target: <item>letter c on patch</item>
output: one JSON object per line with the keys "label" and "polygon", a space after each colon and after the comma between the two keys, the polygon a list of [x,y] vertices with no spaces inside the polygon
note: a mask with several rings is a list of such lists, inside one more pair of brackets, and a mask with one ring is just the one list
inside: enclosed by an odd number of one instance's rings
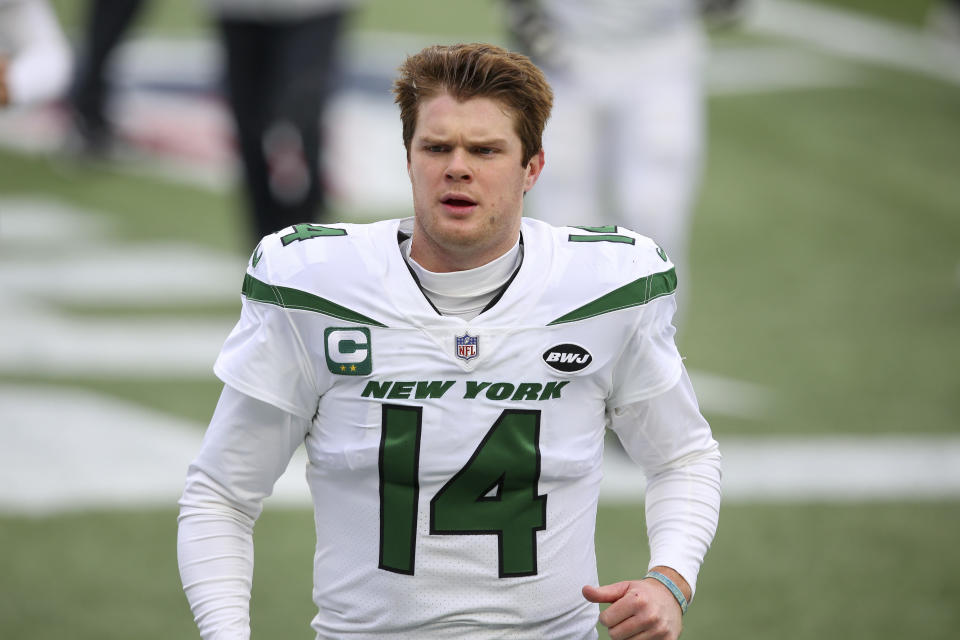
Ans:
{"label": "letter c on patch", "polygon": [[331,373],[339,375],[358,376],[370,375],[372,371],[372,340],[370,330],[364,327],[327,327],[324,332],[324,340],[326,363]]}
{"label": "letter c on patch", "polygon": [[337,329],[329,332],[326,337],[327,341],[327,353],[332,361],[343,363],[357,363],[362,362],[367,358],[369,351],[367,347],[369,343],[367,335],[358,329]]}

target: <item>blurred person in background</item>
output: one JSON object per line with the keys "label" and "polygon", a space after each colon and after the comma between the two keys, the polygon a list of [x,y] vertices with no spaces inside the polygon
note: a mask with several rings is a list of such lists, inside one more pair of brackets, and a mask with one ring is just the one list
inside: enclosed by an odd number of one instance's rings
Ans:
{"label": "blurred person in background", "polygon": [[235,125],[244,174],[244,194],[251,224],[251,247],[263,236],[295,223],[321,221],[325,215],[326,197],[322,174],[324,142],[322,118],[335,83],[338,70],[338,49],[348,16],[359,0],[206,0],[215,18],[225,53],[225,90]]}
{"label": "blurred person in background", "polygon": [[117,47],[144,6],[144,0],[90,0],[87,4],[78,56],[78,61],[69,98],[72,129],[67,141],[67,151],[82,156],[107,159],[117,143],[110,115],[110,97],[113,92],[108,75]]}
{"label": "blurred person in background", "polygon": [[[519,48],[529,54],[547,73],[556,94],[556,107],[545,133],[545,147],[550,149],[550,170],[540,179],[544,186],[531,196],[528,215],[559,225],[598,226],[619,225],[656,239],[669,255],[689,294],[689,237],[705,142],[705,102],[703,80],[707,45],[700,12],[715,20],[736,13],[741,2],[730,0],[507,0],[508,29]],[[679,327],[687,304],[681,297],[676,321]]]}
{"label": "blurred person in background", "polygon": [[73,61],[69,43],[65,37],[54,13],[46,0],[0,0],[0,108],[11,106],[36,104],[61,98],[67,87]]}

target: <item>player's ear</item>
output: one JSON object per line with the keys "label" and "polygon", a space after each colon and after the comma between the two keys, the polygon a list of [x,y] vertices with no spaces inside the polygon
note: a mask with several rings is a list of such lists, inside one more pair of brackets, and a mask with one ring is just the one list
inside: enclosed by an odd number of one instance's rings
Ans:
{"label": "player's ear", "polygon": [[533,156],[528,162],[525,169],[524,193],[527,193],[534,185],[543,169],[545,160],[545,154],[543,149],[541,148],[538,153]]}

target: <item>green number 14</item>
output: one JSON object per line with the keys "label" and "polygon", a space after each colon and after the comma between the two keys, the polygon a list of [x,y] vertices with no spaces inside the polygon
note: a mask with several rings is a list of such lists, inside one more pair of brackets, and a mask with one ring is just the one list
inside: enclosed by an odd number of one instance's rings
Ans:
{"label": "green number 14", "polygon": [[[540,412],[531,410],[505,410],[485,435],[465,465],[435,494],[430,503],[430,535],[494,535],[498,536],[499,574],[500,578],[537,575],[536,532],[546,528],[546,495],[538,495],[537,490],[540,473],[540,453],[539,448]],[[380,492],[380,549],[379,568],[408,575],[414,575],[419,489],[419,462],[422,421],[422,407],[383,405],[382,430],[379,458]]]}

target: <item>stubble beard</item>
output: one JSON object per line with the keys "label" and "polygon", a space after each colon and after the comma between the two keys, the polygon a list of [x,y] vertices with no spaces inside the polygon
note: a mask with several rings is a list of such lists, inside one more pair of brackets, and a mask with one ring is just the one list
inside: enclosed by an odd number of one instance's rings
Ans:
{"label": "stubble beard", "polygon": [[509,250],[510,246],[498,247],[498,228],[504,219],[503,214],[495,214],[485,220],[480,227],[470,226],[465,228],[444,224],[450,220],[440,220],[432,229],[425,226],[423,230],[428,242],[433,248],[431,252],[451,270],[464,270],[479,267],[497,258],[503,253]]}

